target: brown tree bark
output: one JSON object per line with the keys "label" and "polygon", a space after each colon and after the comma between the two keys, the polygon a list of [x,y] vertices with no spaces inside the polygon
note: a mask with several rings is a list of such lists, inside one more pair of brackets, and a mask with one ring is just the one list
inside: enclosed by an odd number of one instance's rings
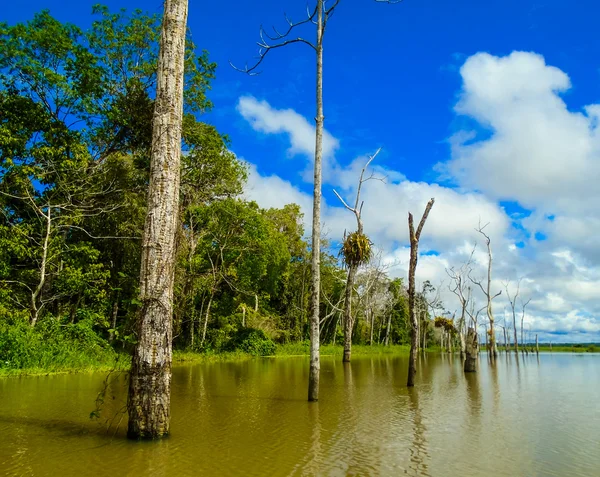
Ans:
{"label": "brown tree bark", "polygon": [[137,343],[134,351],[129,379],[128,412],[129,416],[128,437],[135,439],[155,439],[168,435],[170,428],[170,402],[172,347],[172,328],[175,243],[178,221],[180,179],[181,135],[183,107],[184,61],[188,0],[165,0],[158,65],[156,98],[153,121],[153,138],[147,212],[143,240],[140,279],[140,296],[142,305],[137,325]]}
{"label": "brown tree bark", "polygon": [[415,233],[412,214],[409,211],[408,218],[410,245],[409,282],[409,315],[411,322],[411,343],[407,384],[410,387],[414,386],[414,380],[416,373],[417,352],[419,344],[418,339],[418,319],[415,304],[415,278],[418,256],[418,245],[421,233],[424,226],[425,222],[434,203],[433,197],[427,204],[423,215]]}
{"label": "brown tree bark", "polygon": [[321,208],[322,154],[324,121],[323,106],[323,42],[324,24],[323,11],[324,7],[323,0],[318,0],[317,5],[316,67],[316,115],[315,120],[316,126],[313,197],[312,246],[311,276],[312,282],[311,301],[310,336],[310,361],[308,395],[308,401],[318,401],[319,395],[320,360],[320,240],[321,226],[320,222]]}
{"label": "brown tree bark", "polygon": [[475,372],[477,368],[478,344],[478,340],[476,331],[474,327],[469,327],[468,330],[466,340],[466,355],[464,365],[464,372]]}

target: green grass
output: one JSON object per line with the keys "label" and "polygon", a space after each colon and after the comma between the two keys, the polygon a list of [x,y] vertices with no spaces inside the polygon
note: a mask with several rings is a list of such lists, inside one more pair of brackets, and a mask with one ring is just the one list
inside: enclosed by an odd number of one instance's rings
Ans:
{"label": "green grass", "polygon": [[[390,346],[378,345],[368,346],[370,345],[352,345],[352,356],[383,355],[381,354],[392,355],[408,355],[410,350],[409,345],[394,345]],[[308,356],[310,352],[309,342],[300,342],[281,345],[277,345],[275,357],[296,356]],[[343,352],[343,346],[339,345],[322,345],[320,349],[321,356],[342,356]]]}

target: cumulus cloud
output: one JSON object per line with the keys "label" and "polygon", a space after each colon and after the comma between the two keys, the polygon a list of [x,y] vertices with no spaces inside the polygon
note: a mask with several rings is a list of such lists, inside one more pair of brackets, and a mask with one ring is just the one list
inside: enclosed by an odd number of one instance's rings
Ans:
{"label": "cumulus cloud", "polygon": [[[472,118],[473,130],[459,130],[451,138],[449,160],[436,166],[452,186],[412,181],[399,171],[390,168],[378,157],[373,164],[375,175],[387,176],[386,182],[370,181],[364,184],[362,193],[365,230],[384,252],[391,276],[406,277],[408,266],[407,212],[411,210],[418,220],[429,198],[435,197],[436,202],[423,232],[417,279],[421,284],[425,279],[442,288],[442,300],[451,312],[459,305],[448,288],[447,268],[460,265],[472,254],[474,243],[478,243],[473,258],[473,277],[482,278],[486,276],[487,254],[484,243],[474,229],[481,220],[492,240],[494,259],[493,291],[502,291],[508,278],[513,293],[517,278],[526,277],[521,283],[521,298],[529,301],[524,318],[525,329],[540,334],[541,339],[559,341],[600,339],[600,302],[596,299],[600,288],[600,210],[596,205],[600,199],[600,189],[595,186],[600,176],[599,105],[592,104],[579,111],[570,110],[562,95],[572,87],[569,76],[534,53],[514,52],[503,58],[480,52],[468,58],[460,70],[463,83],[455,109],[457,115]],[[289,138],[288,156],[303,155],[309,160],[303,187],[251,168],[249,196],[264,206],[281,206],[292,201],[300,204],[305,214],[306,229],[309,234],[313,195],[307,192],[310,188],[315,129],[309,121],[291,109],[275,109],[266,101],[246,96],[239,99],[238,111],[258,133],[283,134]],[[329,201],[324,203],[322,220],[331,240],[340,240],[344,230],[355,229],[354,218],[331,193],[334,188],[351,204],[354,200],[358,176],[372,150],[344,165],[335,157],[341,146],[340,140],[325,132],[324,192]],[[513,322],[505,291],[493,302],[498,323]],[[504,200],[518,203],[528,211],[509,216],[499,202]],[[483,296],[474,286],[476,300],[483,304]],[[521,310],[520,300],[516,307],[520,319]]]}
{"label": "cumulus cloud", "polygon": [[571,111],[560,95],[572,87],[568,75],[556,67],[547,65],[543,57],[534,53],[514,52],[506,57],[498,57],[485,53],[479,53],[467,59],[460,71],[463,83],[460,99],[455,108],[458,114],[472,117],[492,136],[480,140],[470,131],[460,131],[453,137],[452,159],[444,168],[463,186],[480,190],[497,199],[517,200],[525,207],[551,214],[587,213],[596,209],[594,201],[600,199],[600,189],[595,185],[600,175],[600,143],[598,131],[599,105],[590,105],[582,111]]}

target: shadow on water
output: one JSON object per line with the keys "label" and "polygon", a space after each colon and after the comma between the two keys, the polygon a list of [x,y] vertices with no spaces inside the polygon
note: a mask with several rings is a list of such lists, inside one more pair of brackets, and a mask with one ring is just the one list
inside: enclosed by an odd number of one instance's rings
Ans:
{"label": "shadow on water", "polygon": [[[121,425],[117,432],[106,428],[102,422],[94,421],[87,423],[66,420],[64,419],[45,419],[21,416],[6,416],[0,415],[0,424],[15,426],[31,426],[46,431],[55,435],[57,434],[64,437],[71,437],[92,436],[104,438],[109,442],[114,438],[126,438],[126,426]],[[0,425],[0,429],[5,426]]]}

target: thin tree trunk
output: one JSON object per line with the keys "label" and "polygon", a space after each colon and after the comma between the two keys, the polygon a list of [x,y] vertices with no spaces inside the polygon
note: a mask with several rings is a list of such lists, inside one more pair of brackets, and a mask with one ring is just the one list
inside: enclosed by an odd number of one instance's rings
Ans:
{"label": "thin tree trunk", "polygon": [[427,204],[423,215],[416,231],[414,230],[413,217],[411,213],[408,214],[408,219],[410,243],[409,283],[409,288],[408,292],[409,298],[409,315],[411,322],[411,343],[407,383],[408,388],[414,386],[414,381],[416,373],[417,353],[419,344],[418,339],[418,319],[415,304],[415,278],[418,256],[418,244],[423,227],[430,211],[434,203],[433,197]]}
{"label": "thin tree trunk", "polygon": [[31,295],[31,305],[30,326],[34,327],[38,320],[43,305],[37,305],[46,280],[46,270],[48,257],[48,253],[52,222],[51,211],[52,207],[50,205],[47,212],[44,216],[46,220],[46,230],[44,238],[44,242],[42,248],[42,255],[40,271],[40,278],[36,288]]}
{"label": "thin tree trunk", "polygon": [[351,304],[352,300],[352,294],[354,287],[354,281],[357,269],[356,265],[349,265],[346,288],[345,290],[344,311],[344,316],[343,320],[344,326],[344,343],[343,362],[350,362],[351,358],[353,320]]}
{"label": "thin tree trunk", "polygon": [[369,346],[373,346],[373,327],[375,324],[375,312],[374,314],[372,310],[371,312],[371,341],[369,344]]}
{"label": "thin tree trunk", "polygon": [[536,355],[539,355],[539,349],[538,336],[536,333]]}
{"label": "thin tree trunk", "polygon": [[526,353],[526,346],[524,344],[524,340],[523,335],[524,337],[523,329],[524,317],[522,317],[521,322],[521,343]]}
{"label": "thin tree trunk", "polygon": [[114,299],[111,314],[111,330],[109,334],[109,341],[111,344],[114,340],[115,333],[117,321],[119,306],[119,293],[117,293]]}
{"label": "thin tree trunk", "polygon": [[488,329],[486,324],[485,329],[485,344],[486,350],[488,353],[488,357],[491,358],[490,348],[489,344],[488,335]]}
{"label": "thin tree trunk", "polygon": [[129,416],[128,437],[136,439],[154,439],[168,435],[170,428],[170,402],[172,347],[173,294],[175,259],[175,243],[178,221],[180,178],[181,135],[183,106],[184,68],[186,27],[188,10],[188,0],[165,0],[158,65],[156,97],[154,113],[150,176],[147,211],[143,240],[140,279],[140,295],[142,306],[137,325],[137,344],[134,351],[129,379],[128,412]]}
{"label": "thin tree trunk", "polygon": [[323,130],[324,119],[323,110],[323,42],[324,24],[323,11],[324,5],[322,0],[317,0],[317,7],[318,11],[317,24],[316,53],[316,128],[314,174],[313,201],[312,244],[312,259],[311,263],[312,273],[310,340],[310,362],[308,396],[308,401],[317,401],[319,397],[320,355],[320,338],[319,334],[320,316],[320,231],[321,199],[321,182]]}
{"label": "thin tree trunk", "polygon": [[388,318],[387,328],[386,330],[385,345],[386,347],[389,346],[389,340],[391,331],[391,327],[392,315],[391,312]]}
{"label": "thin tree trunk", "polygon": [[204,322],[203,327],[201,342],[200,347],[204,344],[206,336],[208,322],[209,320],[212,302],[214,295],[214,290],[211,292],[207,306]]}

